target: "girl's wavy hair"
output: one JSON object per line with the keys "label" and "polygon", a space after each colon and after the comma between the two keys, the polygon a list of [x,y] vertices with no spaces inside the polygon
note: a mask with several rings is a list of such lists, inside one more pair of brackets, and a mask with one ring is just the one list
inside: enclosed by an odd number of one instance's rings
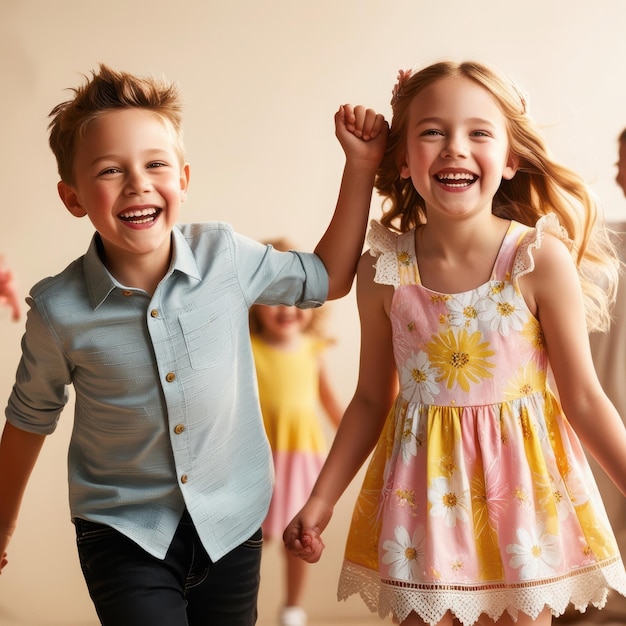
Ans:
{"label": "girl's wavy hair", "polygon": [[510,152],[518,158],[519,168],[511,180],[503,180],[493,200],[492,213],[534,227],[539,217],[549,213],[555,213],[570,239],[570,249],[578,270],[584,295],[589,331],[607,329],[610,323],[610,309],[616,294],[619,263],[609,232],[604,223],[597,200],[581,176],[553,160],[527,109],[527,101],[521,90],[508,78],[479,63],[442,61],[415,72],[401,71],[392,93],[392,118],[386,151],[376,176],[376,189],[383,198],[382,224],[401,233],[428,221],[425,204],[409,178],[405,179],[400,176],[400,166],[404,159],[410,106],[414,97],[436,81],[449,77],[465,77],[475,82],[489,92],[505,116]]}
{"label": "girl's wavy hair", "polygon": [[59,175],[63,181],[69,184],[74,184],[74,163],[79,144],[89,123],[100,115],[113,110],[132,108],[144,109],[155,113],[172,129],[181,167],[185,162],[185,154],[183,139],[180,95],[178,89],[175,85],[164,80],[136,76],[129,73],[115,71],[101,63],[98,71],[91,71],[91,77],[85,76],[85,82],[81,87],[69,89],[75,94],[73,98],[55,106],[49,115],[49,144],[56,158]]}
{"label": "girl's wavy hair", "polygon": [[[312,309],[312,315],[310,321],[302,331],[306,334],[323,340],[332,345],[336,341],[326,333],[325,328],[328,310],[326,305]],[[250,332],[255,335],[261,334],[262,330],[261,322],[257,313],[259,307],[265,305],[252,305],[249,311],[249,318]],[[284,238],[268,239],[262,243],[266,245],[270,245],[277,250],[282,251],[288,251],[297,249],[290,240]]]}

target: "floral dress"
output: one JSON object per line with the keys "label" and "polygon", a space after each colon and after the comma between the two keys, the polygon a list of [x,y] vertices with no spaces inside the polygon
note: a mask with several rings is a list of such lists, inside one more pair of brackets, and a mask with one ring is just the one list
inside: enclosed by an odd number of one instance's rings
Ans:
{"label": "floral dress", "polygon": [[421,285],[415,250],[415,230],[399,235],[374,222],[368,238],[372,254],[377,257],[375,282],[395,286],[391,310],[394,355],[401,388],[370,462],[353,515],[339,586],[340,600],[358,592],[371,610],[403,621],[412,610],[429,624],[436,624],[449,609],[465,626],[475,623],[483,613],[497,620],[506,610],[515,620],[519,610],[535,618],[546,606],[559,616],[570,602],[583,611],[589,603],[603,607],[610,587],[626,596],[626,576],[617,545],[580,442],[562,412],[558,399],[549,386],[549,365],[539,323],[528,308],[518,287],[518,278],[534,270],[533,249],[540,247],[546,231],[566,239],[555,215],[547,215],[533,229],[512,221],[501,246],[489,282],[475,289],[454,295],[435,292]]}

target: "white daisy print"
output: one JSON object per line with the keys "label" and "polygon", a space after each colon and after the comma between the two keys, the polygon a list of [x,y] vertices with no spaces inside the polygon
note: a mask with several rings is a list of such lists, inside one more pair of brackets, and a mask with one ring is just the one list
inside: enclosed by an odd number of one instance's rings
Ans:
{"label": "white daisy print", "polygon": [[463,522],[467,522],[469,518],[468,512],[469,496],[468,490],[461,488],[460,481],[443,477],[437,477],[431,481],[428,491],[428,500],[431,505],[430,514],[434,517],[443,517],[445,525],[451,528],[456,526],[458,521]]}
{"label": "white daisy print", "polygon": [[557,536],[546,532],[544,525],[540,524],[537,528],[529,530],[522,528],[517,528],[516,535],[519,543],[509,544],[506,549],[508,553],[513,555],[509,562],[510,566],[519,570],[520,580],[534,580],[554,575],[556,567],[561,560]]}
{"label": "white daisy print", "polygon": [[478,296],[474,293],[469,294],[471,299],[468,303],[467,298],[455,297],[445,302],[449,312],[448,317],[448,321],[451,326],[464,328],[471,332],[476,330],[478,319],[478,312],[476,305],[478,301]]}
{"label": "white daisy print", "polygon": [[506,336],[510,330],[519,331],[523,328],[527,315],[527,310],[521,306],[520,300],[516,293],[515,288],[511,285],[507,284],[501,290],[493,292],[490,297],[481,299],[476,305],[479,320],[489,321],[491,330],[495,330]]}
{"label": "white daisy print", "polygon": [[418,402],[424,404],[429,404],[433,402],[434,396],[439,393],[439,388],[435,381],[438,374],[436,369],[432,367],[425,352],[420,351],[419,353],[412,352],[402,368],[401,374],[402,396],[408,402]]}
{"label": "white daisy print", "polygon": [[385,552],[382,558],[382,562],[390,565],[389,573],[391,577],[401,580],[410,581],[414,581],[418,579],[420,571],[423,569],[423,560],[424,552],[423,548],[424,536],[423,526],[418,526],[414,531],[411,538],[408,531],[404,526],[398,525],[394,531],[395,541],[389,539],[385,540],[382,547]]}

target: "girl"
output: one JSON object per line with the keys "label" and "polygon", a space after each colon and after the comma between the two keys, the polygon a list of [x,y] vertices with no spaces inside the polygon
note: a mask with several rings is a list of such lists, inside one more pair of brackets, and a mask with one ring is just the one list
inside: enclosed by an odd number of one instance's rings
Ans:
{"label": "girl", "polygon": [[626,493],[626,429],[598,382],[591,359],[586,329],[606,328],[619,265],[604,229],[597,224],[597,207],[580,177],[552,160],[529,117],[523,96],[508,80],[479,64],[441,62],[414,73],[401,71],[392,102],[393,118],[386,153],[377,174],[377,188],[387,201],[381,224],[373,223],[369,236],[370,252],[362,257],[358,271],[358,300],[362,329],[360,372],[356,392],[343,418],[327,460],[307,503],[287,528],[283,537],[292,553],[316,562],[324,546],[319,535],[329,522],[335,503],[376,444],[353,517],[339,587],[340,599],[358,592],[370,608],[405,625],[451,625],[455,617],[464,624],[548,624],[571,603],[582,611],[589,603],[602,607],[610,587],[626,595],[626,574],[578,436],[622,491]]}
{"label": "girl", "polygon": [[[250,322],[252,345],[258,381],[261,409],[266,430],[272,450],[276,479],[268,514],[263,524],[263,539],[280,538],[285,527],[305,501],[321,469],[327,450],[319,413],[320,406],[336,428],[339,424],[343,410],[330,382],[322,354],[331,342],[324,334],[322,326],[324,309],[306,310],[291,306],[276,306],[254,305],[250,311]],[[305,626],[306,614],[301,604],[306,582],[307,563],[284,550],[285,568],[286,596],[279,620],[280,626]],[[295,248],[284,240],[266,241],[280,251],[288,251]]]}

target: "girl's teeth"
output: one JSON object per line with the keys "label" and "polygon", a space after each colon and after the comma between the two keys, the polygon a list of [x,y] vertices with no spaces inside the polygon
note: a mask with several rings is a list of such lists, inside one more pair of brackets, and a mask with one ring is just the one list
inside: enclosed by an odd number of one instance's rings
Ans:
{"label": "girl's teeth", "polygon": [[454,174],[449,174],[439,175],[440,180],[472,180],[474,177],[470,174],[460,173],[456,173]]}

